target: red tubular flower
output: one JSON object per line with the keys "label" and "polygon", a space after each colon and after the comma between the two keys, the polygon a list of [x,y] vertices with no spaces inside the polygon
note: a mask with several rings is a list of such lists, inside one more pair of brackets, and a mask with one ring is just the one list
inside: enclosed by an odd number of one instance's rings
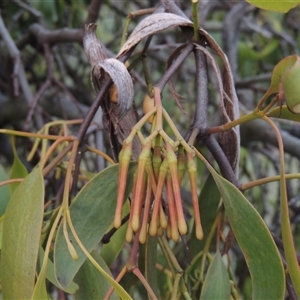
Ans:
{"label": "red tubular flower", "polygon": [[162,162],[162,163],[160,167],[158,179],[157,188],[155,195],[154,204],[149,230],[149,232],[151,236],[155,236],[157,232],[157,228],[159,227],[159,209],[160,211],[162,192],[163,188],[167,174],[168,170],[168,163],[166,159]]}
{"label": "red tubular flower", "polygon": [[171,176],[172,179],[173,191],[174,196],[176,205],[178,224],[178,228],[180,233],[182,234],[186,234],[187,232],[187,225],[185,220],[183,211],[182,204],[180,189],[180,185],[178,177],[177,168],[177,159],[175,154],[170,144],[166,142],[166,147],[167,153],[166,157],[168,162]]}
{"label": "red tubular flower", "polygon": [[191,187],[192,201],[194,213],[195,223],[195,231],[197,239],[201,240],[203,237],[203,230],[201,225],[200,212],[198,200],[197,185],[197,169],[196,164],[191,154],[187,152],[186,157],[187,155],[187,168]]}
{"label": "red tubular flower", "polygon": [[124,196],[126,188],[127,177],[129,165],[131,159],[132,151],[132,142],[128,143],[128,144],[125,142],[119,156],[119,164],[118,185],[118,193],[116,209],[114,221],[114,224],[115,228],[119,228],[121,226],[122,212],[122,208],[124,200]]}
{"label": "red tubular flower", "polygon": [[170,229],[170,238],[172,238],[176,243],[179,239],[179,236],[177,222],[177,214],[174,200],[173,193],[172,182],[171,177],[168,173],[166,188],[167,187],[168,210],[168,216]]}
{"label": "red tubular flower", "polygon": [[137,181],[135,190],[134,195],[135,196],[133,210],[132,221],[131,223],[133,231],[137,232],[139,228],[140,223],[139,218],[140,220],[140,214],[143,202],[143,196],[145,193],[146,184],[145,179],[146,174],[145,170],[146,164],[150,156],[151,152],[151,141],[149,141],[143,148],[143,149],[140,154],[138,162],[138,168]]}

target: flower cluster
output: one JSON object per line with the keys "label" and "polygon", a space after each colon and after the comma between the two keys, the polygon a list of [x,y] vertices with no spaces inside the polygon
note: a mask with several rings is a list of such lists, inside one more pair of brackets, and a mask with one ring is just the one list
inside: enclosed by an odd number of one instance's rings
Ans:
{"label": "flower cluster", "polygon": [[[133,138],[136,134],[141,141],[143,147],[138,159],[138,167],[134,179],[131,203],[129,223],[126,236],[128,243],[132,240],[134,233],[139,233],[139,242],[144,243],[148,232],[151,236],[162,235],[165,229],[167,232],[167,236],[177,242],[180,236],[186,234],[188,229],[184,215],[180,190],[181,181],[185,171],[187,170],[191,187],[191,191],[194,214],[196,238],[202,239],[203,235],[200,218],[200,214],[196,184],[197,178],[197,171],[195,159],[195,152],[191,146],[186,143],[176,128],[170,117],[156,99],[156,104],[136,125],[132,130],[129,136],[124,140],[122,149],[119,155],[119,165],[118,194],[114,225],[118,229],[121,225],[122,209],[124,198],[128,169],[132,153]],[[140,130],[145,123],[154,114],[151,134],[145,139]],[[162,122],[163,117],[170,126],[176,138],[175,142],[168,136],[163,129]],[[156,91],[156,97],[160,99],[158,95],[160,91]]]}

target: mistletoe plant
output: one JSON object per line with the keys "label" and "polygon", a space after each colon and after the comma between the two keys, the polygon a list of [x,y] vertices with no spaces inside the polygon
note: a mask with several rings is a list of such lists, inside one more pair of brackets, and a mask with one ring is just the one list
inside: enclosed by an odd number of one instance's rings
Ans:
{"label": "mistletoe plant", "polygon": [[[57,121],[45,124],[37,133],[0,129],[1,134],[26,137],[34,141],[28,161],[40,150],[40,160],[29,174],[15,152],[10,179],[1,181],[1,188],[10,184],[10,198],[1,220],[1,278],[3,299],[49,299],[51,286],[82,299],[134,298],[137,292],[142,297],[147,292],[149,298],[194,299],[239,299],[239,291],[231,268],[229,251],[235,237],[247,263],[251,277],[253,299],[284,299],[287,281],[290,297],[294,293],[300,298],[300,273],[290,225],[286,179],[300,178],[300,174],[286,174],[282,138],[273,117],[299,122],[300,103],[299,98],[300,57],[293,55],[283,59],[274,67],[270,86],[253,111],[241,116],[231,69],[225,54],[214,38],[198,25],[197,1],[192,1],[193,21],[189,20],[173,1],[162,1],[157,8],[137,12],[126,20],[121,48],[116,58],[108,58],[96,34],[96,23],[90,23],[85,26],[83,37],[84,50],[91,66],[91,82],[97,95],[87,115],[83,120]],[[280,174],[246,183],[240,183],[238,168],[240,146],[239,125],[259,118],[269,124],[276,135],[279,149]],[[194,118],[183,135],[163,104],[162,99],[166,84],[180,110],[184,113],[184,100],[176,91],[175,75],[181,65],[185,64],[191,53],[194,57],[196,92],[190,96],[196,103]],[[282,248],[278,250],[278,237],[272,235],[260,215],[243,194],[244,190],[273,181],[280,181]],[[150,63],[147,54],[152,39],[164,31],[176,27],[185,41],[167,57],[165,73],[155,83],[148,69]],[[102,110],[104,125],[109,135],[112,157],[90,145],[86,135],[100,106]],[[144,100],[144,115],[139,119],[134,105],[135,92],[131,73],[141,65],[147,88]],[[209,86],[212,76],[217,84],[216,95],[219,102],[220,120],[218,125],[209,124]],[[109,166],[97,174],[90,173],[80,161],[89,153],[102,156]],[[58,199],[50,199],[44,184],[52,173],[60,185]],[[171,245],[183,242],[188,262],[182,267]],[[190,190],[192,218],[188,216],[187,209],[181,195],[181,186],[188,186]],[[210,173],[199,197],[199,168],[204,168]],[[150,15],[142,19],[126,39],[132,17],[144,14]],[[129,249],[129,256],[120,261],[123,247]],[[210,159],[200,147],[200,142],[210,151]],[[138,284],[133,290],[125,279]],[[164,276],[163,284],[158,283],[159,272]],[[135,52],[137,45],[144,42],[143,49]],[[71,134],[75,125],[80,127],[76,134]]]}

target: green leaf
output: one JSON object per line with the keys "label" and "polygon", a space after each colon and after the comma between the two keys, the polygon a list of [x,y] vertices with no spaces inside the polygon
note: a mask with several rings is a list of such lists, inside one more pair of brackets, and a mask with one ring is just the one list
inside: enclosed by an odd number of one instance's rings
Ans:
{"label": "green leaf", "polygon": [[[2,216],[3,215],[5,211],[10,198],[10,192],[8,184],[0,187],[0,216]],[[0,183],[9,179],[7,174],[5,170],[1,164],[0,167]]]}
{"label": "green leaf", "polygon": [[291,112],[287,107],[288,106],[282,106],[282,108],[278,107],[275,108],[271,111],[267,113],[267,116],[270,117],[278,118],[283,119],[299,122],[300,122],[300,114],[296,114]]}
{"label": "green leaf", "polygon": [[283,76],[297,61],[299,59],[297,55],[291,55],[281,60],[274,68],[272,74],[271,83],[269,88],[264,96],[266,98],[275,93],[279,92],[280,88],[280,84]]}
{"label": "green leaf", "polygon": [[193,228],[189,244],[190,254],[193,259],[199,252],[203,250],[209,232],[216,216],[217,211],[220,201],[221,196],[219,191],[213,178],[211,174],[207,179],[201,192],[199,198],[199,205],[200,209],[201,221],[202,226],[204,235],[203,239],[200,241],[196,238],[195,233],[195,229]]}
{"label": "green leaf", "polygon": [[[80,269],[76,275],[74,280],[80,288],[76,292],[74,296],[76,300],[79,299],[85,300],[86,299],[104,299],[107,292],[111,286],[108,282],[89,260],[86,260],[83,264]],[[91,254],[92,256],[103,269],[111,276],[112,276],[108,267],[100,256],[96,251],[92,251]],[[119,298],[115,291],[114,291],[110,299],[119,299]]]}
{"label": "green leaf", "polygon": [[287,12],[291,9],[297,6],[300,2],[299,0],[282,0],[278,1],[270,0],[245,0],[249,3],[259,8],[261,8],[267,10],[281,12]]}
{"label": "green leaf", "polygon": [[40,273],[34,288],[34,291],[32,296],[32,300],[49,299],[46,287],[46,276],[45,272],[41,273]]}
{"label": "green leaf", "polygon": [[217,252],[214,257],[208,269],[206,277],[203,286],[200,298],[202,300],[211,300],[209,299],[219,300],[217,299],[223,300],[230,299],[230,294],[231,292],[229,278],[226,268],[219,252]]}
{"label": "green leaf", "polygon": [[[101,249],[101,253],[99,253],[109,267],[115,260],[123,248],[125,241],[126,231],[127,233],[128,222],[127,222],[121,226],[113,235],[110,239],[109,243],[103,245]],[[129,213],[129,203],[130,202],[126,201],[123,207],[123,216],[124,216]]]}
{"label": "green leaf", "polygon": [[[23,178],[25,178],[28,174],[28,172],[26,168],[22,162],[19,158],[15,147],[14,140],[12,137],[12,146],[14,157],[12,168],[11,167],[10,179]],[[12,183],[14,184],[10,184],[10,190],[11,196],[20,183]]]}
{"label": "green leaf", "polygon": [[[58,287],[67,293],[72,294],[74,294],[79,287],[76,283],[72,282],[65,288],[62,288],[55,277],[54,266],[53,262],[48,258],[47,262],[46,275],[46,279],[48,280],[57,287]],[[44,253],[45,253],[44,249],[40,247],[39,256],[39,265],[42,266],[43,259],[44,257]]]}
{"label": "green leaf", "polygon": [[153,237],[148,234],[147,239],[145,245],[145,277],[150,286],[157,297],[159,295],[157,281],[157,273],[156,266],[155,262],[157,261],[157,248],[158,238],[157,236]]}
{"label": "green leaf", "polygon": [[250,272],[252,283],[253,299],[283,299],[285,291],[285,275],[280,256],[273,240],[267,227],[259,214],[239,190],[233,185],[217,173],[209,165],[209,169],[215,180],[224,201],[226,213],[238,243],[243,253]]}
{"label": "green leaf", "polygon": [[300,101],[299,97],[300,91],[300,84],[299,86],[300,78],[300,59],[297,55],[297,58],[295,62],[284,74],[282,79],[282,83],[284,95],[286,102],[288,106],[292,111],[296,113],[300,113]]}
{"label": "green leaf", "polygon": [[44,204],[44,182],[41,168],[37,168],[32,171],[16,189],[9,202],[6,210],[3,229],[1,260],[2,265],[1,269],[2,285],[3,299],[30,299],[32,296],[34,285],[40,237],[42,225]]}
{"label": "green leaf", "polygon": [[0,220],[0,249],[2,249],[2,243],[3,229],[4,218],[2,217]]}
{"label": "green leaf", "polygon": [[[95,176],[81,190],[73,201],[70,207],[70,214],[75,229],[81,241],[87,250],[90,251],[98,244],[112,222],[115,212],[117,195],[118,173],[118,164],[107,168]],[[86,259],[86,257],[76,242],[69,228],[68,234],[78,255],[78,260],[73,260],[70,254],[64,237],[62,224],[60,224],[57,234],[54,251],[54,261],[56,277],[62,287],[68,286]],[[136,163],[131,163],[128,174],[126,192],[125,198],[127,198],[132,188],[133,176],[134,169],[136,168]]]}

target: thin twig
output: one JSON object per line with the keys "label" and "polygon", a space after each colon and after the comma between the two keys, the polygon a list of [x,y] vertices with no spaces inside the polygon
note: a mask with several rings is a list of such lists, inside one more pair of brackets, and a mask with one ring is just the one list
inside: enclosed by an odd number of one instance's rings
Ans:
{"label": "thin twig", "polygon": [[[109,243],[111,238],[118,229],[117,230],[114,226],[110,231],[105,234],[104,235],[101,240],[102,243],[105,244]],[[126,216],[122,218],[121,225],[121,226],[126,223],[129,219],[130,214],[127,214]]]}
{"label": "thin twig", "polygon": [[156,85],[160,90],[163,90],[164,87],[180,66],[183,62],[193,50],[194,46],[192,42],[191,42],[186,45],[186,46],[182,51],[180,55],[174,60],[171,66],[167,69],[165,73]]}
{"label": "thin twig", "polygon": [[224,177],[225,178],[239,188],[241,184],[237,178],[228,160],[219,144],[214,137],[214,136],[210,135],[201,139],[209,150],[218,164],[220,168],[221,173]]}
{"label": "thin twig", "polygon": [[85,23],[85,24],[96,23],[99,16],[100,9],[103,2],[103,1],[96,0],[92,0],[89,5],[87,11],[88,11],[88,15],[86,20]]}

